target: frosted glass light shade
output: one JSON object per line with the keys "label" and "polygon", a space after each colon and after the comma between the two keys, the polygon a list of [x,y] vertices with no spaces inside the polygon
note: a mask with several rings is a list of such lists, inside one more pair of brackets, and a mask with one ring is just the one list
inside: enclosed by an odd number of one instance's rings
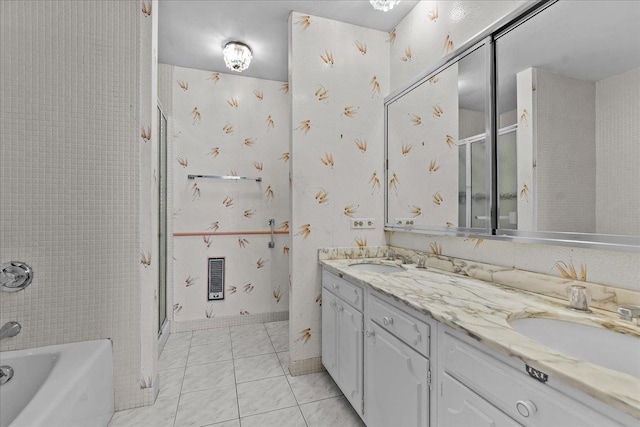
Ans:
{"label": "frosted glass light shade", "polygon": [[371,5],[375,8],[373,9],[380,10],[386,12],[392,9],[396,5],[401,1],[399,0],[370,0]]}
{"label": "frosted glass light shade", "polygon": [[245,70],[249,67],[252,57],[251,49],[246,44],[239,42],[228,42],[224,48],[223,53],[225,64],[229,69],[237,72],[241,72]]}

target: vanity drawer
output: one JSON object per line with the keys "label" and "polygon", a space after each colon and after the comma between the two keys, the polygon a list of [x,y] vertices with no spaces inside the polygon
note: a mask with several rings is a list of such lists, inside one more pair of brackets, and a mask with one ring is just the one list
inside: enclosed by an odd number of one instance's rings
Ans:
{"label": "vanity drawer", "polygon": [[445,332],[442,335],[440,359],[443,370],[523,425],[544,427],[555,426],[608,426],[619,425],[613,420],[591,409],[579,402],[533,379],[501,361]]}
{"label": "vanity drawer", "polygon": [[423,322],[416,319],[372,295],[368,305],[369,309],[369,318],[373,321],[423,355],[429,357],[429,349],[430,326]]}
{"label": "vanity drawer", "polygon": [[362,312],[363,310],[363,296],[364,292],[362,288],[349,282],[335,274],[325,270],[322,270],[322,286],[355,308]]}

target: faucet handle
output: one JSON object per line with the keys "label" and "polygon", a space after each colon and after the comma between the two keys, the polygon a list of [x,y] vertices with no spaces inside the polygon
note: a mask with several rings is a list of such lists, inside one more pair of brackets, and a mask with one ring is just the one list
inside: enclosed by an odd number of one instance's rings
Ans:
{"label": "faucet handle", "polygon": [[395,253],[393,249],[391,248],[389,248],[387,252],[386,260],[395,260]]}
{"label": "faucet handle", "polygon": [[620,319],[632,322],[634,318],[640,319],[640,306],[625,305],[627,306],[622,306],[618,307],[617,312],[619,315]]}
{"label": "faucet handle", "polygon": [[592,312],[589,308],[590,296],[588,290],[585,286],[573,285],[568,288],[567,293],[568,291],[569,303],[568,308],[575,311],[588,312]]}

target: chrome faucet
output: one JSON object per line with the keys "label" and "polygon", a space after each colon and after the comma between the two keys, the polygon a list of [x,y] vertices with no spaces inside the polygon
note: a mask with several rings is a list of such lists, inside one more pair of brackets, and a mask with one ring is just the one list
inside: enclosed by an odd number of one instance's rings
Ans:
{"label": "chrome faucet", "polygon": [[[640,306],[626,305],[628,306],[622,306],[618,307],[617,312],[619,315],[620,319],[627,321],[632,322],[634,318],[640,321]],[[637,324],[640,326],[640,323]]]}
{"label": "chrome faucet", "polygon": [[393,260],[400,259],[402,262],[402,264],[412,264],[413,262],[410,257],[405,256],[398,254],[395,253],[393,249],[389,249],[387,253],[386,261],[387,260]]}
{"label": "chrome faucet", "polygon": [[5,324],[0,330],[0,340],[7,338],[13,337],[19,334],[21,330],[21,326],[18,322],[12,321],[10,321]]}

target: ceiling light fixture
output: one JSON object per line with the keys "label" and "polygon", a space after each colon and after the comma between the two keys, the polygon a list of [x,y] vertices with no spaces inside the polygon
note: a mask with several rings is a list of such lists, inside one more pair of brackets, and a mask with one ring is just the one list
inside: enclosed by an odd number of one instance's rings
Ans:
{"label": "ceiling light fixture", "polygon": [[371,5],[372,5],[375,10],[380,10],[386,12],[390,10],[399,3],[400,3],[400,0],[370,0]]}
{"label": "ceiling light fixture", "polygon": [[241,72],[245,70],[249,67],[252,57],[252,52],[249,46],[241,42],[234,41],[226,44],[223,50],[224,61],[228,69],[238,72]]}

